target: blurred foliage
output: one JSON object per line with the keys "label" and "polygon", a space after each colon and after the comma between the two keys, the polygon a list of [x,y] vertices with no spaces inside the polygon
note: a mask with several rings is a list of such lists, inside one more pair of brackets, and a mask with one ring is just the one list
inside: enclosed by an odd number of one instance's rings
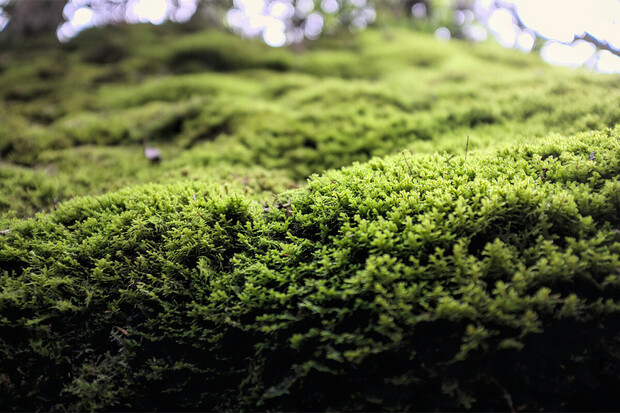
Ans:
{"label": "blurred foliage", "polygon": [[[519,138],[525,141],[554,132],[566,134],[614,126],[620,120],[619,78],[548,67],[534,57],[486,44],[438,44],[434,38],[402,28],[387,28],[321,39],[309,45],[306,52],[270,48],[259,42],[246,41],[222,31],[193,31],[182,25],[167,24],[157,28],[148,25],[120,26],[89,30],[65,45],[55,45],[44,37],[28,41],[28,47],[6,48],[0,55],[0,154],[2,161],[2,214],[26,217],[76,195],[97,194],[133,183],[180,179],[183,171],[212,180],[227,180],[234,169],[276,171],[280,177],[257,192],[260,199],[274,186],[301,185],[308,175],[407,148],[419,153],[462,153],[468,134],[473,151]],[[140,157],[144,140],[161,148],[165,160],[157,166]],[[20,184],[22,179],[41,183],[32,187]]]}
{"label": "blurred foliage", "polygon": [[[501,0],[480,1],[472,0],[261,0],[243,1],[221,0],[164,0],[166,5],[160,20],[152,16],[151,21],[158,24],[165,20],[184,23],[188,28],[201,28],[224,27],[244,37],[262,37],[271,46],[298,45],[324,35],[333,36],[345,31],[357,32],[373,24],[412,27],[419,31],[433,32],[437,30],[442,37],[479,41],[485,39],[488,33],[484,26],[491,27],[489,18],[498,10],[509,16],[504,25],[511,26],[517,35],[532,36],[533,45],[528,50],[539,51],[549,39],[537,31],[539,27],[529,27],[521,17],[522,10],[515,4]],[[85,27],[144,22],[150,19],[135,11],[141,8],[138,0],[46,0],[43,4],[38,0],[0,0],[0,41],[5,43],[15,39],[31,38],[41,33],[56,34],[61,41],[67,41]],[[609,36],[596,31],[584,20],[581,28],[574,27],[574,39],[556,39],[568,46],[584,42],[594,47],[592,55],[584,64],[594,69],[608,52],[620,57],[620,52]],[[539,10],[547,20],[563,19],[563,8],[558,6],[556,14],[549,14],[549,8]],[[90,17],[90,22],[74,22],[73,18],[78,11],[85,11]],[[580,6],[576,3],[566,5],[564,11],[573,11]],[[121,59],[111,50],[104,54],[109,59]]]}
{"label": "blurred foliage", "polygon": [[[177,21],[177,11],[189,8],[192,14],[191,19],[183,22],[189,27],[209,27],[225,25],[245,36],[247,27],[237,27],[226,18],[231,11],[238,11],[242,14],[249,10],[255,10],[260,3],[264,17],[272,15],[271,11],[274,6],[280,10],[275,14],[285,27],[289,40],[294,43],[302,41],[306,38],[315,39],[322,33],[332,35],[348,29],[354,31],[362,30],[374,23],[378,15],[381,23],[413,25],[417,30],[434,30],[441,26],[449,28],[456,37],[462,37],[461,24],[455,21],[455,12],[473,9],[474,0],[269,0],[262,0],[254,3],[236,2],[229,0],[188,0],[193,6],[188,6],[187,2],[176,0],[167,0],[167,9],[166,18],[172,21]],[[0,17],[10,20],[8,26],[0,36],[8,39],[29,37],[42,33],[55,33],[65,20],[70,20],[76,9],[89,9],[97,26],[138,22],[140,17],[134,16],[132,10],[136,3],[129,0],[50,0],[41,8],[38,0],[6,0],[8,4],[0,5]],[[312,17],[320,16],[320,25],[312,24]],[[416,16],[412,13],[417,7],[422,7],[422,14]],[[66,34],[58,34],[62,40],[66,40]],[[76,28],[71,28],[68,32],[75,34]],[[63,4],[67,5],[63,14]]]}

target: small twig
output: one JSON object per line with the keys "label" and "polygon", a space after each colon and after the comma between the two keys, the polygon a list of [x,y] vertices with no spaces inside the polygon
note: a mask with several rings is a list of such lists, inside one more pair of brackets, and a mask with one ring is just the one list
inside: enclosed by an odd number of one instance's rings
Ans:
{"label": "small twig", "polygon": [[405,151],[403,151],[403,157],[405,161],[406,165],[410,172],[410,178],[413,184],[413,180],[414,174],[410,164],[409,164],[406,154],[405,156]]}
{"label": "small twig", "polygon": [[464,159],[466,162],[468,152],[469,138],[469,136],[467,136],[465,152],[465,156]]}
{"label": "small twig", "polygon": [[0,235],[5,235],[9,233],[10,229],[9,227],[8,229],[4,230],[0,230]]}
{"label": "small twig", "polygon": [[568,43],[561,42],[567,44],[571,44],[579,40],[584,40],[590,43],[595,45],[598,49],[607,51],[619,57],[620,57],[620,50],[613,47],[608,42],[597,39],[596,37],[587,32],[585,32],[579,35],[574,35],[573,41]]}
{"label": "small twig", "polygon": [[491,381],[501,390],[503,394],[502,396],[506,401],[510,410],[511,413],[516,413],[516,412],[514,408],[513,401],[511,396],[503,386],[495,379]]}
{"label": "small twig", "polygon": [[117,329],[117,331],[118,331],[124,335],[127,336],[131,335],[127,332],[128,331],[118,326],[114,326],[112,327]]}
{"label": "small twig", "polygon": [[206,218],[202,215],[198,209],[197,208],[194,212],[199,216],[206,222],[208,222]]}
{"label": "small twig", "polygon": [[[605,50],[615,55],[620,57],[620,50],[612,46],[608,41],[600,40],[588,32],[582,32],[584,33],[574,35],[573,39],[569,41],[560,41],[561,44],[570,45],[579,40],[584,40],[596,46],[600,50]],[[514,18],[518,27],[522,30],[528,28],[522,20],[515,6],[505,1],[496,0],[496,7],[499,7],[510,12]],[[535,34],[540,36],[538,33]]]}

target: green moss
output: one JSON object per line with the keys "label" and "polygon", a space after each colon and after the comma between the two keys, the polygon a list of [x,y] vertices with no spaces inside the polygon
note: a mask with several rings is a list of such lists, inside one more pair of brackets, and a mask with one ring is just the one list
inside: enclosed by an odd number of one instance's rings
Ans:
{"label": "green moss", "polygon": [[61,134],[71,140],[75,146],[83,144],[113,145],[138,143],[143,140],[154,141],[174,139],[183,129],[185,123],[197,115],[202,102],[197,99],[179,104],[159,102],[153,102],[134,108],[117,110],[106,112],[85,112],[73,117],[69,117],[58,125]]}
{"label": "green moss", "polygon": [[[462,153],[467,135],[472,149],[481,149],[517,139],[529,141],[553,132],[568,134],[614,126],[620,121],[618,76],[600,76],[548,67],[534,58],[486,44],[438,43],[434,38],[399,28],[367,31],[357,36],[325,39],[310,45],[307,51],[276,50],[217,31],[187,32],[171,24],[156,29],[140,26],[88,31],[67,45],[42,52],[35,47],[7,49],[1,59],[5,64],[0,89],[5,105],[0,112],[0,155],[6,163],[2,167],[25,166],[40,170],[53,170],[59,185],[73,195],[99,194],[127,183],[163,182],[164,176],[180,176],[183,169],[204,171],[207,176],[218,175],[218,170],[229,167],[272,170],[301,186],[311,174],[407,149],[420,153]],[[82,145],[116,146],[119,166],[126,157],[123,152],[137,153],[135,145],[145,139],[166,152],[163,164],[142,175],[131,167],[118,167],[114,185],[110,185],[109,162],[88,164],[72,157],[72,148]],[[42,205],[28,204],[27,198],[16,197],[6,206],[24,218]],[[96,59],[92,53],[107,53],[108,48],[119,49],[112,61]],[[2,192],[19,192],[19,181],[1,182]],[[80,167],[93,177],[88,185],[82,185]],[[181,76],[175,72],[200,72]]]}
{"label": "green moss", "polygon": [[[311,43],[306,50],[273,49],[216,31],[189,32],[175,25],[122,27],[89,31],[58,49],[44,43],[10,47],[0,53],[0,355],[0,410],[397,410],[615,410],[619,379],[620,257],[620,81],[618,77],[548,67],[534,57],[488,44],[445,43],[401,28],[372,30]],[[143,140],[161,150],[161,163],[151,163],[143,154]]]}
{"label": "green moss", "polygon": [[3,408],[91,410],[197,409],[202,410],[352,410],[507,409],[511,404],[534,410],[612,409],[616,401],[620,307],[620,232],[620,128],[567,138],[556,136],[537,144],[506,147],[486,156],[400,155],[374,160],[313,178],[307,188],[284,193],[265,207],[202,182],[133,188],[95,198],[81,198],[61,205],[56,212],[18,223],[0,238],[2,334],[0,338]]}

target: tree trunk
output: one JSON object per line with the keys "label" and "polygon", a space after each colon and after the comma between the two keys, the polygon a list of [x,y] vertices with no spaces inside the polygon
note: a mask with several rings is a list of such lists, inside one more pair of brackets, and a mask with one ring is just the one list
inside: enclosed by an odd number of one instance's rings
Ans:
{"label": "tree trunk", "polygon": [[40,33],[47,32],[55,33],[59,25],[64,22],[63,10],[68,0],[15,0],[5,7],[10,17],[10,21],[0,35],[14,38],[17,37],[26,37]]}

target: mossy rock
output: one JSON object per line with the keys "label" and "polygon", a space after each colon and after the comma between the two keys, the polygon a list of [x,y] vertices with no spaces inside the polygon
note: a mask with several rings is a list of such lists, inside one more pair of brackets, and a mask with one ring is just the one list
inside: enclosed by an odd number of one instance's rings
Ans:
{"label": "mossy rock", "polygon": [[78,198],[61,205],[54,212],[19,222],[0,236],[0,397],[2,410],[444,410],[612,410],[617,407],[620,378],[620,127],[568,137],[553,136],[535,144],[505,146],[490,153],[468,153],[468,157],[401,153],[312,177],[306,188],[284,192],[265,207],[219,186],[196,182],[136,187],[97,197]]}

